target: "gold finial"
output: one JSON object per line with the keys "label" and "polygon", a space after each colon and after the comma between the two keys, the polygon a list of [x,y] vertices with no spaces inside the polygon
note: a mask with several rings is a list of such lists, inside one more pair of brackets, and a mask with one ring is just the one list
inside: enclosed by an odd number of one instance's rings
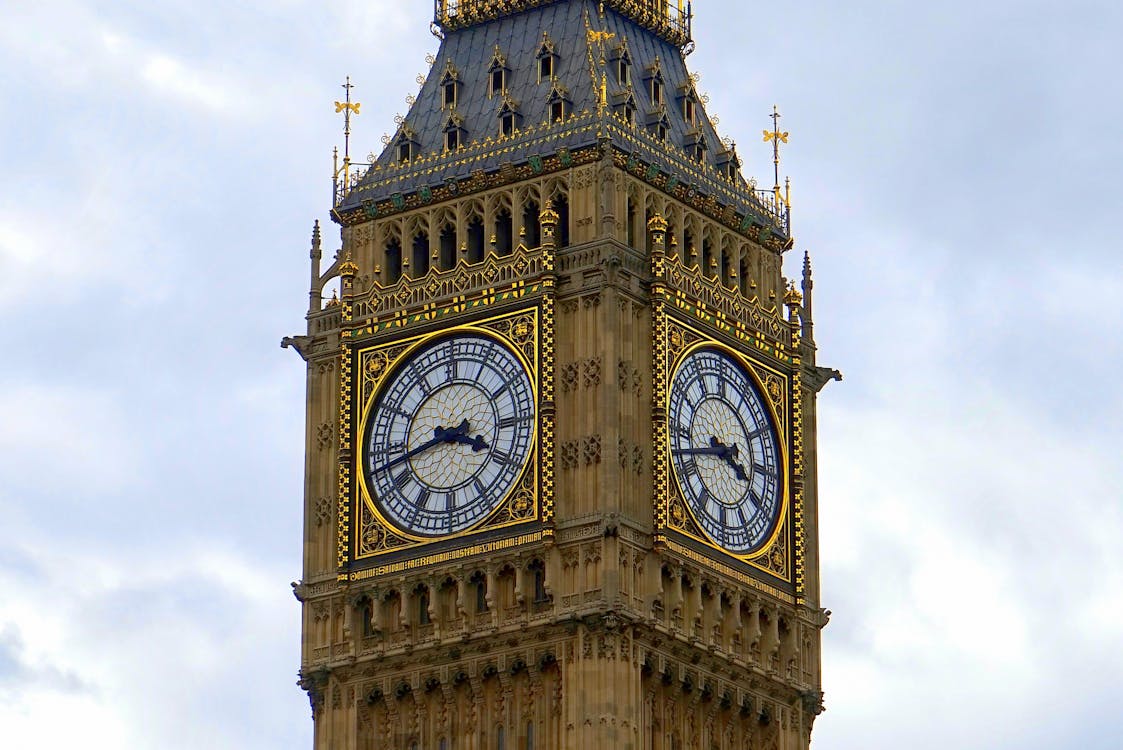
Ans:
{"label": "gold finial", "polygon": [[785,304],[790,308],[799,307],[802,303],[803,298],[800,292],[796,288],[794,281],[791,283],[784,296]]}
{"label": "gold finial", "polygon": [[665,233],[668,227],[668,223],[660,214],[656,213],[648,222],[648,230],[654,232]]}
{"label": "gold finial", "polygon": [[343,163],[342,167],[338,167],[338,161],[335,162],[333,180],[337,196],[338,192],[339,175],[343,174],[343,186],[346,191],[350,184],[350,172],[349,141],[351,130],[351,114],[360,115],[361,102],[351,102],[351,91],[354,87],[350,82],[349,76],[347,76],[345,82],[342,86],[345,90],[345,98],[343,102],[335,101],[335,113],[344,113],[344,135],[345,141]]}
{"label": "gold finial", "polygon": [[540,222],[544,224],[557,224],[560,218],[558,213],[550,206],[548,206],[542,210],[539,215]]}
{"label": "gold finial", "polygon": [[771,116],[773,120],[774,126],[772,131],[763,131],[763,138],[764,142],[772,142],[774,147],[774,192],[777,198],[780,199],[779,166],[780,161],[779,156],[780,142],[787,144],[789,141],[789,133],[780,131],[778,125],[781,116],[778,111],[778,109],[774,104],[774,110]]}
{"label": "gold finial", "polygon": [[344,262],[340,265],[340,275],[343,277],[353,277],[359,271],[357,264],[353,261],[351,252],[348,250],[345,256]]}

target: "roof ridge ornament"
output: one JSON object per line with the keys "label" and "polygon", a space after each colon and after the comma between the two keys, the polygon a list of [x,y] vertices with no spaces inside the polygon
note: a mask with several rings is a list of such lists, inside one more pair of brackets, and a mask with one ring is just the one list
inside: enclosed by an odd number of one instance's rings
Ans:
{"label": "roof ridge ornament", "polygon": [[[675,0],[599,0],[596,11],[601,19],[605,18],[609,9],[628,18],[682,50],[685,55],[693,50],[692,28],[693,12],[692,2]],[[483,24],[529,10],[554,4],[558,0],[434,0],[433,34],[453,31]]]}

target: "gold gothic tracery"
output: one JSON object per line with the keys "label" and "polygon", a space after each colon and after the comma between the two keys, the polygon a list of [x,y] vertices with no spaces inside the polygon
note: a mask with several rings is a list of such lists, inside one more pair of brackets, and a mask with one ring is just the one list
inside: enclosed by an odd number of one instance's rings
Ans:
{"label": "gold gothic tracery", "polygon": [[[479,332],[500,340],[515,353],[530,376],[536,403],[540,401],[539,369],[541,312],[536,306],[529,309],[489,318],[436,333],[356,349],[357,370],[361,375],[354,401],[356,409],[361,410],[362,416],[354,415],[361,434],[370,405],[398,364],[436,338],[453,333]],[[351,475],[357,478],[351,496],[341,499],[341,503],[353,508],[359,531],[354,543],[354,560],[359,561],[407,548],[423,546],[433,541],[400,532],[385,518],[374,502],[361,468],[360,450],[356,450],[354,456],[349,459]],[[539,428],[530,453],[527,467],[515,486],[483,523],[459,534],[443,537],[441,541],[470,536],[484,530],[493,530],[544,519],[540,503],[540,456],[552,450],[552,444],[546,444]]]}

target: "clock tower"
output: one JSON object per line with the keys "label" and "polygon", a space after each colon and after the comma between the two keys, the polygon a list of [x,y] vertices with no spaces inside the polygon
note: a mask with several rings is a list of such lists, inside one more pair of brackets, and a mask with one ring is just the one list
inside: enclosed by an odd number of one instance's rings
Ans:
{"label": "clock tower", "polygon": [[805,255],[799,286],[782,276],[782,260],[792,248],[788,204],[779,187],[763,191],[742,177],[736,148],[717,134],[685,62],[693,47],[691,6],[678,0],[436,0],[433,30],[442,41],[418,95],[376,161],[338,169],[332,215],[343,244],[325,268],[320,227],[314,229],[307,334],[285,339],[308,363],[303,576],[294,587],[304,623],[299,683],[311,700],[316,750],[792,750],[809,746],[813,720],[821,712],[820,633],[828,618],[819,603],[815,395],[837,373],[816,366],[811,313],[811,269]]}

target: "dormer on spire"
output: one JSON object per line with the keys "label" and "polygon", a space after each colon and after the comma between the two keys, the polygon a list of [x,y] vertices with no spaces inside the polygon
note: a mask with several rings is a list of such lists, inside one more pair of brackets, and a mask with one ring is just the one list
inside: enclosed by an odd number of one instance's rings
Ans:
{"label": "dormer on spire", "polygon": [[455,109],[460,101],[462,84],[459,71],[454,64],[450,57],[447,62],[444,72],[440,80],[442,95],[442,109]]}
{"label": "dormer on spire", "polygon": [[391,146],[394,150],[396,161],[400,163],[406,163],[411,161],[415,158],[420,155],[420,144],[417,140],[416,132],[407,124],[403,122],[397,134],[391,142]]}
{"label": "dormer on spire", "polygon": [[636,115],[638,107],[634,93],[630,87],[611,95],[611,100],[613,114],[622,119],[630,126],[636,125]]}
{"label": "dormer on spire", "polygon": [[692,128],[698,126],[699,108],[699,104],[700,98],[697,93],[694,78],[688,78],[685,82],[677,87],[676,97],[680,103],[680,110],[688,128]]}
{"label": "dormer on spire", "polygon": [[662,62],[657,55],[654,62],[645,69],[644,79],[649,97],[653,107],[658,107],[665,104],[665,83],[662,72]]}
{"label": "dormer on spire", "polygon": [[499,112],[500,128],[499,127],[500,136],[505,137],[509,137],[514,135],[522,125],[523,116],[520,112],[520,103],[508,94],[504,94]]}
{"label": "dormer on spire", "polygon": [[669,136],[671,126],[668,114],[665,106],[647,112],[646,125],[649,132],[653,136],[660,142],[666,142]]}
{"label": "dormer on spire", "polygon": [[622,87],[630,87],[632,84],[632,60],[628,48],[628,41],[626,37],[623,37],[618,45],[613,46],[609,52],[608,59],[612,66],[616,83]]}
{"label": "dormer on spire", "polygon": [[510,69],[507,63],[507,57],[502,51],[499,45],[495,45],[493,56],[488,68],[489,80],[489,98],[502,94],[507,91],[509,84]]}
{"label": "dormer on spire", "polygon": [[549,123],[555,123],[562,122],[571,115],[572,103],[568,89],[563,85],[559,79],[555,77],[551,82],[551,89],[547,97],[549,117]]}
{"label": "dormer on spire", "polygon": [[467,132],[464,126],[464,120],[454,109],[445,121],[444,129],[445,135],[445,141],[444,148],[446,152],[454,151],[464,146],[467,141]]}
{"label": "dormer on spire", "polygon": [[706,153],[709,147],[704,134],[700,129],[694,128],[686,133],[684,139],[683,146],[689,158],[700,163],[704,163]]}
{"label": "dormer on spire", "polygon": [[738,179],[742,163],[736,151],[736,144],[731,142],[727,145],[723,143],[722,147],[716,154],[716,165],[720,173],[727,179],[734,181]]}
{"label": "dormer on spire", "polygon": [[550,37],[548,32],[544,30],[542,41],[536,56],[538,63],[538,83],[551,80],[557,73],[557,67],[558,57],[554,43]]}

